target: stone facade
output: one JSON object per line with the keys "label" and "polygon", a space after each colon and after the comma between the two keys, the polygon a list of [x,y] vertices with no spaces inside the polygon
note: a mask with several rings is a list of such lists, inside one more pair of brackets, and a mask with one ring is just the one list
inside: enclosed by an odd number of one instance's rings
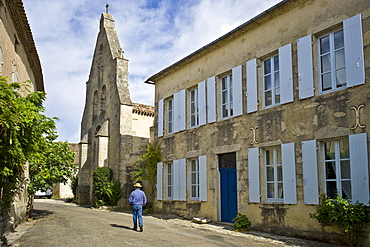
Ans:
{"label": "stone facade", "polygon": [[133,164],[140,153],[141,147],[148,144],[150,135],[150,127],[153,125],[154,113],[153,107],[131,102],[128,79],[128,60],[124,58],[122,49],[120,45],[114,23],[113,17],[107,13],[103,13],[100,22],[100,31],[98,35],[89,78],[86,84],[86,101],[81,126],[80,159],[80,170],[78,176],[77,202],[81,204],[93,204],[94,200],[92,188],[93,183],[92,174],[96,168],[105,166],[111,168],[114,174],[114,178],[119,180],[126,195],[119,203],[120,207],[125,208],[127,203],[125,199],[133,187],[127,175],[127,165]]}
{"label": "stone facade", "polygon": [[[0,0],[0,75],[9,77],[9,80],[15,82],[23,82],[28,80],[31,82],[29,86],[29,91],[44,91],[44,87],[43,76],[40,62],[26,14],[21,0]],[[16,225],[21,221],[27,218],[27,193],[24,189],[15,200],[12,211],[12,221],[14,227]],[[28,167],[26,164],[24,177],[28,178]],[[21,88],[20,93],[26,96],[27,92]]]}
{"label": "stone facade", "polygon": [[246,214],[256,229],[291,235],[322,239],[334,242],[339,239],[336,230],[328,226],[322,226],[308,215],[315,210],[320,194],[325,193],[332,194],[336,188],[345,197],[365,203],[369,201],[369,144],[370,96],[370,2],[365,0],[328,1],[324,0],[285,0],[216,40],[147,79],[147,83],[155,84],[155,102],[156,106],[155,139],[163,148],[162,162],[158,164],[158,177],[156,209],[160,212],[175,213],[188,217],[207,217],[217,221],[229,222],[238,213]]}

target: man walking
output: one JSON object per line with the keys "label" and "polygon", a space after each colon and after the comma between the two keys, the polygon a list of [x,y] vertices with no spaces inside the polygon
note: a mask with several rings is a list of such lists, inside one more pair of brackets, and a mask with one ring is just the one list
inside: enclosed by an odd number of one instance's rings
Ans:
{"label": "man walking", "polygon": [[131,192],[129,199],[129,204],[132,205],[132,212],[134,225],[133,230],[137,231],[137,219],[139,222],[140,232],[143,232],[142,210],[143,205],[145,205],[147,200],[146,197],[145,193],[141,190],[139,189],[143,186],[139,183],[134,184],[135,190]]}

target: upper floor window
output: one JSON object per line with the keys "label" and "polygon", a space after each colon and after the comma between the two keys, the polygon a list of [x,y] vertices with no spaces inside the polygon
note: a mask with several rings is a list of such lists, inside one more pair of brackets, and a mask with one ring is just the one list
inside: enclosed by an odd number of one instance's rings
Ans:
{"label": "upper floor window", "polygon": [[333,90],[346,86],[346,76],[344,44],[344,35],[343,30],[330,33],[320,38],[318,43],[319,47],[319,60],[320,82],[321,92]]}
{"label": "upper floor window", "polygon": [[190,91],[190,127],[194,127],[199,126],[199,115],[198,98],[198,88],[196,88]]}
{"label": "upper floor window", "polygon": [[167,100],[167,133],[170,134],[174,132],[174,103],[173,98],[171,98]]}
{"label": "upper floor window", "polygon": [[198,159],[194,159],[190,160],[190,185],[191,195],[191,199],[196,200],[200,199],[199,198],[200,183],[199,182],[199,164]]}
{"label": "upper floor window", "polygon": [[268,59],[263,62],[263,81],[264,103],[264,107],[278,104],[280,103],[280,85],[279,64],[279,57],[278,55]]}
{"label": "upper floor window", "polygon": [[265,160],[266,182],[266,199],[276,201],[283,201],[283,172],[281,151],[280,147],[278,148],[273,148],[265,150]]}
{"label": "upper floor window", "polygon": [[351,178],[350,156],[349,149],[349,142],[347,138],[343,140],[339,140],[324,142],[323,147],[324,158],[325,168],[325,182],[326,192],[329,197],[333,198],[337,191],[344,199],[352,199]]}
{"label": "upper floor window", "polygon": [[221,114],[222,118],[227,118],[233,116],[233,95],[232,90],[233,86],[232,75],[228,75],[228,76],[221,78]]}

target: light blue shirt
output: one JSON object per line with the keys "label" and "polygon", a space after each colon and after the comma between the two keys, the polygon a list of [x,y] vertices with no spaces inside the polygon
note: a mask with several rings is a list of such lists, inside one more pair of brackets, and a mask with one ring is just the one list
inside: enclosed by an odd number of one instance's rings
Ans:
{"label": "light blue shirt", "polygon": [[129,204],[134,205],[145,205],[146,203],[146,196],[144,192],[138,188],[131,192],[129,199]]}

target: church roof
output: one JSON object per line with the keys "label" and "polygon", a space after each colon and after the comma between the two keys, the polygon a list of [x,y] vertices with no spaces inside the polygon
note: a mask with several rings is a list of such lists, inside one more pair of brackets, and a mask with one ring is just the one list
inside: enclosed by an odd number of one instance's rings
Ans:
{"label": "church roof", "polygon": [[153,106],[136,103],[133,103],[132,105],[133,109],[132,112],[137,114],[152,117],[154,117],[154,108]]}

